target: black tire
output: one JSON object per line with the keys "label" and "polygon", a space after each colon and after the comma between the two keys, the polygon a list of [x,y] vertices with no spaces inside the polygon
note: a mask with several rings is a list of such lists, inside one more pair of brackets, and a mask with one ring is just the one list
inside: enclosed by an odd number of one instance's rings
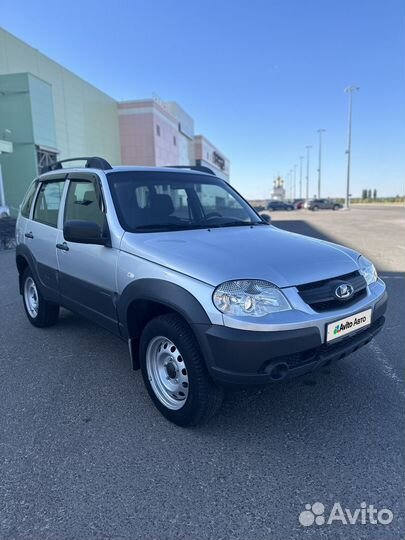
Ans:
{"label": "black tire", "polygon": [[338,209],[340,208],[339,205],[334,205],[333,208],[334,211],[340,210]]}
{"label": "black tire", "polygon": [[[205,423],[216,414],[221,404],[223,397],[223,389],[215,385],[209,376],[199,347],[195,337],[187,323],[178,315],[173,312],[156,317],[147,324],[142,333],[140,343],[140,362],[143,379],[148,392],[157,409],[170,421],[182,427],[199,425]],[[186,369],[188,380],[188,394],[180,409],[174,410],[165,405],[159,398],[151,385],[151,378],[147,368],[147,355],[148,347],[152,347],[153,342],[161,337],[166,338],[172,342],[181,354],[181,361]]]}
{"label": "black tire", "polygon": [[[26,314],[30,323],[37,327],[42,328],[51,326],[55,324],[58,318],[59,312],[59,306],[49,302],[43,297],[36,281],[29,267],[24,270],[22,277],[22,281],[23,303]],[[33,311],[28,308],[27,304],[28,302],[27,297],[28,295],[26,289],[30,279],[33,284],[34,284],[37,297],[37,301],[38,305],[37,309],[37,313],[34,317]]]}
{"label": "black tire", "polygon": [[267,211],[268,210],[269,211],[273,211],[273,207],[268,207]]}
{"label": "black tire", "polygon": [[319,207],[315,205],[315,206],[312,207],[313,212],[314,211],[318,211],[319,209]]}

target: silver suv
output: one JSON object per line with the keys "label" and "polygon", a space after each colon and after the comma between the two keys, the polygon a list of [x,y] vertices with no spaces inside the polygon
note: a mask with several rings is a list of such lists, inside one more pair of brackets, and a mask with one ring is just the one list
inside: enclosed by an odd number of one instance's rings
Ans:
{"label": "silver suv", "polygon": [[352,353],[370,341],[383,328],[387,297],[385,287],[371,262],[353,250],[327,242],[283,231],[265,222],[234,189],[207,169],[175,168],[112,167],[102,158],[88,158],[85,168],[62,168],[62,162],[55,163],[50,170],[33,181],[21,206],[17,224],[16,260],[25,310],[30,322],[39,328],[56,323],[60,306],[84,315],[128,342],[133,368],[141,370],[146,387],[155,405],[166,418],[182,426],[199,424],[211,417],[221,403],[224,386],[271,383],[305,373]]}

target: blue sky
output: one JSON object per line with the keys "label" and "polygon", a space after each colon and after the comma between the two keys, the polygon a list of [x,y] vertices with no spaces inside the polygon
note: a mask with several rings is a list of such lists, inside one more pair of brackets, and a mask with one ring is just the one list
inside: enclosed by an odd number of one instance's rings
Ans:
{"label": "blue sky", "polygon": [[61,0],[57,2],[37,0],[33,2],[0,0],[0,22],[3,27],[117,99],[150,97],[154,91],[163,99],[177,101],[194,117],[197,131],[211,139],[231,160],[233,184],[247,197],[269,197],[273,178],[278,173],[285,175],[305,152],[305,145],[313,144],[310,173],[310,194],[315,193],[317,161],[317,128],[325,128],[323,164],[323,196],[343,196],[345,191],[345,158],[347,119],[347,96],[343,91],[347,85],[356,84],[361,88],[353,98],[352,194],[358,196],[363,188],[377,188],[380,195],[404,194],[405,150],[405,103],[404,88],[405,2],[398,0],[297,0],[204,1],[174,0],[96,2],[84,0],[81,4]]}

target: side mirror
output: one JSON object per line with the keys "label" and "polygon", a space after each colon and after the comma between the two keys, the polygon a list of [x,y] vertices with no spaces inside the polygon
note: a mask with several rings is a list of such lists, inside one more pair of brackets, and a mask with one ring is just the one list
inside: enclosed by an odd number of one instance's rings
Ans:
{"label": "side mirror", "polygon": [[260,216],[262,219],[264,221],[270,224],[271,220],[271,216],[268,214],[260,214]]}
{"label": "side mirror", "polygon": [[103,235],[101,227],[97,223],[79,220],[71,220],[66,222],[63,228],[63,233],[65,240],[75,243],[106,245],[109,240],[105,235]]}

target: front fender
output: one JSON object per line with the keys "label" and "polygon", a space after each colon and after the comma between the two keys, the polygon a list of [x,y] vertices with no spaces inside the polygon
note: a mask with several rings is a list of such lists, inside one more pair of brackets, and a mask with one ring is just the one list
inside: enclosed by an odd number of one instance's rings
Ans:
{"label": "front fender", "polygon": [[128,314],[128,310],[131,303],[138,300],[152,301],[163,305],[179,313],[190,325],[201,324],[212,324],[207,314],[204,309],[198,301],[190,292],[178,285],[161,279],[150,279],[146,278],[137,280],[127,285],[121,294],[117,302],[117,310],[121,333],[126,339],[136,337],[134,329],[129,328]]}

